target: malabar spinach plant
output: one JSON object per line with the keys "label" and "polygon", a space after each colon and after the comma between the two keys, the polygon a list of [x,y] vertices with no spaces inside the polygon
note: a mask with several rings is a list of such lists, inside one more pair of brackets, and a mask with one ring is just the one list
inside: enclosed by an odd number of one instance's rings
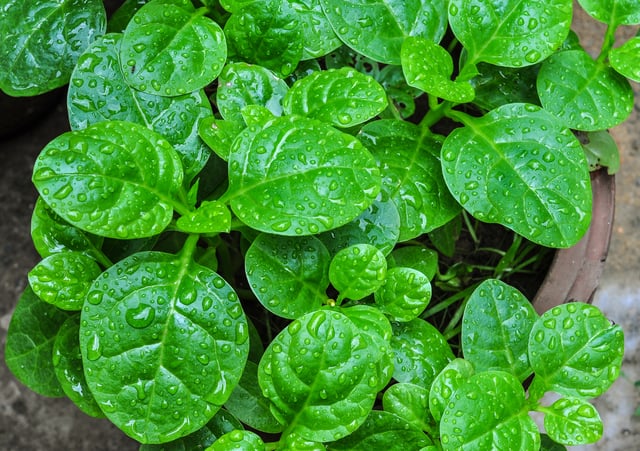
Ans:
{"label": "malabar spinach plant", "polygon": [[[617,150],[607,130],[626,120],[635,103],[628,79],[640,81],[640,37],[613,48],[616,28],[640,23],[640,1],[580,1],[590,15],[608,25],[599,57],[591,58],[571,29],[573,2],[425,0],[410,1],[262,0],[127,0],[108,21],[100,0],[0,1],[0,89],[14,96],[31,96],[68,84],[69,131],[50,141],[35,160],[33,182],[39,193],[31,225],[33,244],[43,259],[28,273],[28,284],[13,314],[6,342],[6,363],[20,381],[44,396],[68,396],[85,414],[108,419],[147,450],[230,449],[361,450],[555,449],[599,440],[603,425],[589,400],[603,393],[618,377],[623,353],[623,332],[592,306],[578,302],[561,305],[539,316],[522,293],[501,279],[533,262],[532,248],[570,248],[585,234],[591,219],[590,169],[617,165]],[[462,228],[476,238],[476,224],[494,224],[514,237],[481,281],[472,273],[482,265],[451,264]],[[544,414],[544,436],[528,414],[533,410]],[[561,396],[549,406],[541,401],[547,391]],[[444,323],[434,320],[444,309],[451,312]]]}

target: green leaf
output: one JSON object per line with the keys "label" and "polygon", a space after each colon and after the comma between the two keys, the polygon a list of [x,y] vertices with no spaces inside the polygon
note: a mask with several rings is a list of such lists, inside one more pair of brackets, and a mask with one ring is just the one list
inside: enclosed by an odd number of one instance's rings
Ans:
{"label": "green leaf", "polygon": [[388,377],[382,377],[390,363],[385,349],[380,347],[367,333],[361,330],[346,316],[338,311],[318,310],[296,319],[271,342],[259,365],[259,382],[265,396],[273,402],[272,412],[287,429],[287,433],[292,433],[310,441],[332,441],[350,434],[365,421],[375,401],[377,393],[388,383]]}
{"label": "green leaf", "polygon": [[88,384],[98,403],[109,419],[131,437],[143,443],[160,443],[172,440],[200,429],[227,400],[240,378],[249,349],[247,323],[237,296],[231,287],[214,272],[193,262],[188,252],[178,256],[157,252],[137,254],[119,262],[97,279],[87,297],[80,329],[80,343]]}
{"label": "green leaf", "polygon": [[225,408],[245,424],[258,431],[269,433],[275,433],[282,432],[283,427],[274,417],[270,410],[270,402],[261,392],[258,380],[258,365],[248,360],[238,384],[225,404]]}
{"label": "green leaf", "polygon": [[207,11],[204,7],[196,11],[190,0],[153,0],[139,9],[125,30],[120,50],[120,60],[122,71],[128,84],[138,90],[162,96],[171,96],[182,95],[205,87],[219,75],[226,61],[227,53],[226,40],[223,32],[219,25],[204,15]]}
{"label": "green leaf", "polygon": [[328,273],[331,283],[339,293],[338,303],[344,299],[359,300],[371,294],[384,284],[387,272],[387,264],[384,254],[377,248],[369,244],[355,244],[338,252],[331,260]]}
{"label": "green leaf", "polygon": [[107,31],[111,33],[120,33],[124,31],[128,23],[139,9],[151,0],[125,0],[113,13],[108,19],[107,27]]}
{"label": "green leaf", "polygon": [[490,223],[499,223],[534,242],[549,247],[570,247],[579,241],[590,225],[592,197],[587,163],[580,144],[571,131],[554,116],[536,106],[528,104],[509,104],[495,109],[480,118],[469,118],[465,127],[454,130],[446,139],[442,148],[442,162],[444,177],[452,194],[466,210],[479,220]]}
{"label": "green leaf", "polygon": [[230,54],[249,63],[258,64],[267,68],[284,78],[293,72],[303,56],[303,41],[302,26],[299,16],[288,1],[262,0],[244,3],[236,9],[226,23],[224,29],[229,44]]}
{"label": "green leaf", "polygon": [[352,127],[367,121],[382,112],[387,106],[387,99],[385,91],[376,80],[350,67],[317,71],[295,82],[284,99],[284,109],[287,114],[296,114],[320,120],[342,128]]}
{"label": "green leaf", "polygon": [[81,411],[90,416],[98,418],[103,418],[104,414],[96,402],[88,386],[84,375],[79,342],[80,313],[67,317],[60,328],[54,341],[52,358],[55,374],[65,394]]}
{"label": "green leaf", "polygon": [[438,254],[437,252],[422,245],[411,245],[396,248],[390,255],[389,264],[390,267],[407,267],[412,268],[420,272],[426,276],[428,280],[432,280],[438,270]]}
{"label": "green leaf", "polygon": [[532,371],[528,356],[528,336],[538,316],[530,302],[516,289],[496,279],[489,279],[482,282],[469,297],[464,312],[461,336],[462,348],[465,359],[474,365],[476,371],[501,370],[511,373],[522,382],[530,375]]}
{"label": "green leaf", "polygon": [[430,430],[433,426],[433,419],[429,412],[429,389],[418,385],[405,383],[396,383],[388,388],[383,395],[383,407],[385,411],[394,414],[422,430]]}
{"label": "green leaf", "polygon": [[625,121],[633,109],[634,101],[633,91],[628,81],[622,76],[606,65],[595,61],[583,50],[571,50],[552,55],[541,66],[537,81],[537,90],[543,107],[556,116],[568,127],[579,130],[590,131],[611,128]]}
{"label": "green leaf", "polygon": [[107,237],[123,239],[147,237],[160,233],[172,219],[175,200],[182,183],[182,166],[177,154],[170,144],[159,135],[138,124],[115,121],[97,123],[82,130],[67,132],[57,137],[46,146],[35,161],[33,182],[44,200],[57,214],[70,223],[90,233]]}
{"label": "green leaf", "polygon": [[245,254],[245,270],[250,287],[262,305],[268,310],[282,317],[292,319],[320,308],[327,299],[326,291],[329,285],[328,275],[330,260],[329,254],[322,242],[313,236],[301,237],[286,237],[261,233],[253,242]]}
{"label": "green leaf", "polygon": [[421,272],[412,268],[395,266],[389,269],[383,286],[374,293],[375,302],[382,312],[389,316],[392,321],[406,322],[412,320],[422,313],[431,299],[432,291],[429,279]]}
{"label": "green leaf", "polygon": [[544,426],[547,433],[554,441],[566,445],[573,446],[597,442],[602,436],[603,432],[603,425],[599,415],[594,406],[587,401],[576,398],[561,398],[548,407],[544,407]]}
{"label": "green leaf", "polygon": [[3,39],[0,43],[0,89],[11,96],[34,96],[54,89],[66,84],[79,56],[96,37],[104,34],[106,27],[106,15],[103,2],[99,0],[46,0],[35,2],[26,2],[14,0],[1,0],[0,5],[0,35]]}
{"label": "green leaf", "polygon": [[325,13],[338,36],[343,42],[356,51],[374,60],[382,63],[399,65],[402,41],[409,36],[418,36],[437,42],[441,41],[447,27],[446,0],[423,0],[408,2],[400,0],[354,0],[347,2],[336,0],[319,0]]}
{"label": "green leaf", "polygon": [[266,107],[276,116],[282,116],[282,101],[289,88],[285,82],[272,71],[263,67],[240,62],[226,64],[218,79],[218,88],[216,92],[216,103],[222,117],[229,121],[243,122],[242,109],[248,105],[260,105]]}
{"label": "green leaf", "polygon": [[616,141],[606,129],[598,131],[586,133],[586,139],[580,139],[589,165],[590,171],[594,171],[603,167],[607,167],[607,173],[611,175],[616,173],[620,167],[620,153]]}
{"label": "green leaf", "polygon": [[540,451],[567,451],[567,448],[565,446],[554,441],[546,434],[541,434],[541,444]]}
{"label": "green leaf", "polygon": [[263,440],[256,434],[250,431],[242,430],[234,430],[223,435],[204,451],[237,451],[241,450],[252,451],[258,451],[266,449]]}
{"label": "green leaf", "polygon": [[127,84],[120,67],[119,55],[122,38],[121,34],[108,34],[94,42],[80,58],[71,76],[67,101],[71,129],[78,130],[101,121],[116,120],[138,123],[162,135],[179,152],[188,182],[203,168],[210,154],[206,146],[198,136],[198,122],[203,119],[213,117],[211,105],[204,92],[199,90],[175,97],[163,97],[150,93],[137,90]]}
{"label": "green leaf", "polygon": [[211,234],[225,232],[229,232],[231,227],[231,213],[225,203],[215,201],[203,201],[197,209],[184,216],[179,217],[176,223],[178,230],[188,233]]}
{"label": "green leaf", "polygon": [[640,23],[640,3],[636,0],[577,0],[582,7],[589,15],[598,20],[605,23],[614,28],[620,25],[634,25]]}
{"label": "green leaf", "polygon": [[487,0],[472,2],[464,0],[450,0],[449,5],[449,23],[455,35],[468,52],[467,63],[486,62],[500,66],[511,67],[520,67],[535,64],[548,57],[563,43],[569,32],[572,19],[572,2],[568,0],[554,0],[550,2],[523,2],[519,0],[508,0],[498,3]]}
{"label": "green leaf", "polygon": [[42,300],[54,305],[63,310],[74,310],[78,311],[82,308],[85,296],[90,286],[102,271],[94,259],[77,252],[59,252],[51,255],[40,261],[28,274],[28,280],[35,294]]}
{"label": "green leaf", "polygon": [[245,127],[244,123],[239,121],[228,121],[217,119],[213,117],[208,117],[199,121],[198,126],[198,131],[199,135],[208,146],[223,160],[227,161],[233,141]]}
{"label": "green leaf", "polygon": [[527,103],[539,105],[540,101],[537,92],[536,83],[540,64],[517,68],[501,67],[486,63],[477,64],[478,74],[471,79],[470,83],[474,87],[476,96],[473,100],[474,105],[481,107],[484,111],[490,111],[502,105],[512,103]]}
{"label": "green leaf", "polygon": [[235,140],[229,156],[229,190],[224,197],[229,198],[232,209],[239,219],[249,226],[260,231],[285,235],[302,235],[315,234],[338,227],[358,217],[377,197],[380,187],[379,171],[371,154],[353,137],[315,120],[294,116],[288,116],[275,119],[262,127],[254,125],[247,128]]}
{"label": "green leaf", "polygon": [[452,58],[448,51],[431,40],[415,37],[409,37],[402,43],[401,54],[402,68],[408,84],[436,97],[456,103],[462,103],[471,102],[475,96],[474,88],[467,81],[451,81],[454,67]]}
{"label": "green leaf", "polygon": [[446,407],[457,390],[467,379],[475,373],[473,366],[469,361],[457,358],[447,364],[447,365],[435,378],[431,386],[429,393],[429,410],[434,419],[439,422]]}
{"label": "green leaf", "polygon": [[54,397],[64,396],[63,390],[55,374],[53,363],[53,347],[56,336],[61,326],[68,317],[67,313],[39,299],[28,285],[20,297],[12,316],[7,333],[4,362],[16,378],[30,389],[43,396]]}
{"label": "green leaf", "polygon": [[332,451],[364,451],[379,450],[396,451],[421,450],[433,443],[417,426],[398,416],[389,412],[373,410],[367,418],[366,422],[351,435],[335,442],[330,443],[328,449]]}
{"label": "green leaf", "polygon": [[529,358],[537,379],[548,389],[565,395],[582,398],[594,398],[605,392],[619,376],[624,350],[624,334],[620,326],[614,325],[594,306],[580,303],[561,304],[544,313],[533,326],[529,340]]}
{"label": "green leaf", "polygon": [[450,193],[442,176],[441,164],[437,156],[441,144],[435,137],[422,133],[419,127],[411,123],[397,120],[379,120],[365,125],[358,137],[373,154],[382,172],[383,200],[390,198],[397,207],[401,220],[401,224],[399,241],[406,241],[428,232],[446,223],[459,213],[460,207]]}
{"label": "green leaf", "polygon": [[452,220],[428,233],[429,239],[438,252],[448,257],[452,257],[455,254],[457,242],[460,236],[462,227],[462,215],[460,214],[454,216]]}
{"label": "green leaf", "polygon": [[296,13],[301,25],[302,39],[303,45],[302,60],[307,60],[321,57],[329,53],[342,45],[342,43],[334,31],[322,8],[320,0],[287,0]]}
{"label": "green leaf", "polygon": [[436,328],[426,321],[418,318],[411,321],[400,323],[392,323],[393,329],[393,335],[391,341],[391,348],[394,355],[394,371],[393,378],[399,382],[411,383],[426,387],[430,387],[435,378],[454,357],[450,347],[443,336]]}
{"label": "green leaf", "polygon": [[637,36],[628,40],[624,44],[617,48],[612,49],[609,54],[609,61],[613,69],[622,75],[636,82],[640,82],[640,37]]}
{"label": "green leaf", "polygon": [[509,373],[498,371],[490,371],[474,374],[458,388],[455,395],[445,409],[440,424],[441,440],[444,451],[492,449],[538,449],[540,445],[540,436],[536,425],[524,407],[526,403],[524,391],[519,381]]}

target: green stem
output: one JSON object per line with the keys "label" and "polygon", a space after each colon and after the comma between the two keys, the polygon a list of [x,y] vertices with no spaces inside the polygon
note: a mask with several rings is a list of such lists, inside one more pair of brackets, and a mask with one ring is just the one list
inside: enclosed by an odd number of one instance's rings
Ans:
{"label": "green stem", "polygon": [[444,101],[438,104],[434,97],[429,96],[429,103],[431,107],[427,113],[419,123],[419,127],[422,129],[428,129],[435,124],[445,117],[454,105],[451,101]]}
{"label": "green stem", "polygon": [[196,249],[197,243],[200,237],[200,234],[190,234],[187,238],[180,253],[180,257],[183,262],[185,262],[188,260],[192,260],[194,254]]}
{"label": "green stem", "polygon": [[611,49],[612,49],[615,42],[615,34],[617,29],[617,25],[609,24],[605,33],[602,46],[597,61],[599,63],[604,63],[608,56]]}

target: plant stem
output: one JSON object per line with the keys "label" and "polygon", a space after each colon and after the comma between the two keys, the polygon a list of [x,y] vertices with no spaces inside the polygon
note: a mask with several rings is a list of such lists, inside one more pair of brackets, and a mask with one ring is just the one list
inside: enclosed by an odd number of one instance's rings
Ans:
{"label": "plant stem", "polygon": [[617,25],[609,24],[605,33],[602,46],[597,61],[599,63],[604,63],[609,54],[609,53],[613,46],[615,42],[615,34],[617,29]]}

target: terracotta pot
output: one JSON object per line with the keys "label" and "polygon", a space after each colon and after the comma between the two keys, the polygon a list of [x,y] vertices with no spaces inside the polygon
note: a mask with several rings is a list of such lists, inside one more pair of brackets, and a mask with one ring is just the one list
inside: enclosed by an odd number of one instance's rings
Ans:
{"label": "terracotta pot", "polygon": [[577,301],[591,303],[599,283],[608,253],[612,230],[615,206],[615,177],[608,174],[604,168],[591,173],[593,200],[592,221],[590,227],[584,237],[573,247],[557,251],[546,275],[533,301],[534,308],[540,314],[562,303]]}

